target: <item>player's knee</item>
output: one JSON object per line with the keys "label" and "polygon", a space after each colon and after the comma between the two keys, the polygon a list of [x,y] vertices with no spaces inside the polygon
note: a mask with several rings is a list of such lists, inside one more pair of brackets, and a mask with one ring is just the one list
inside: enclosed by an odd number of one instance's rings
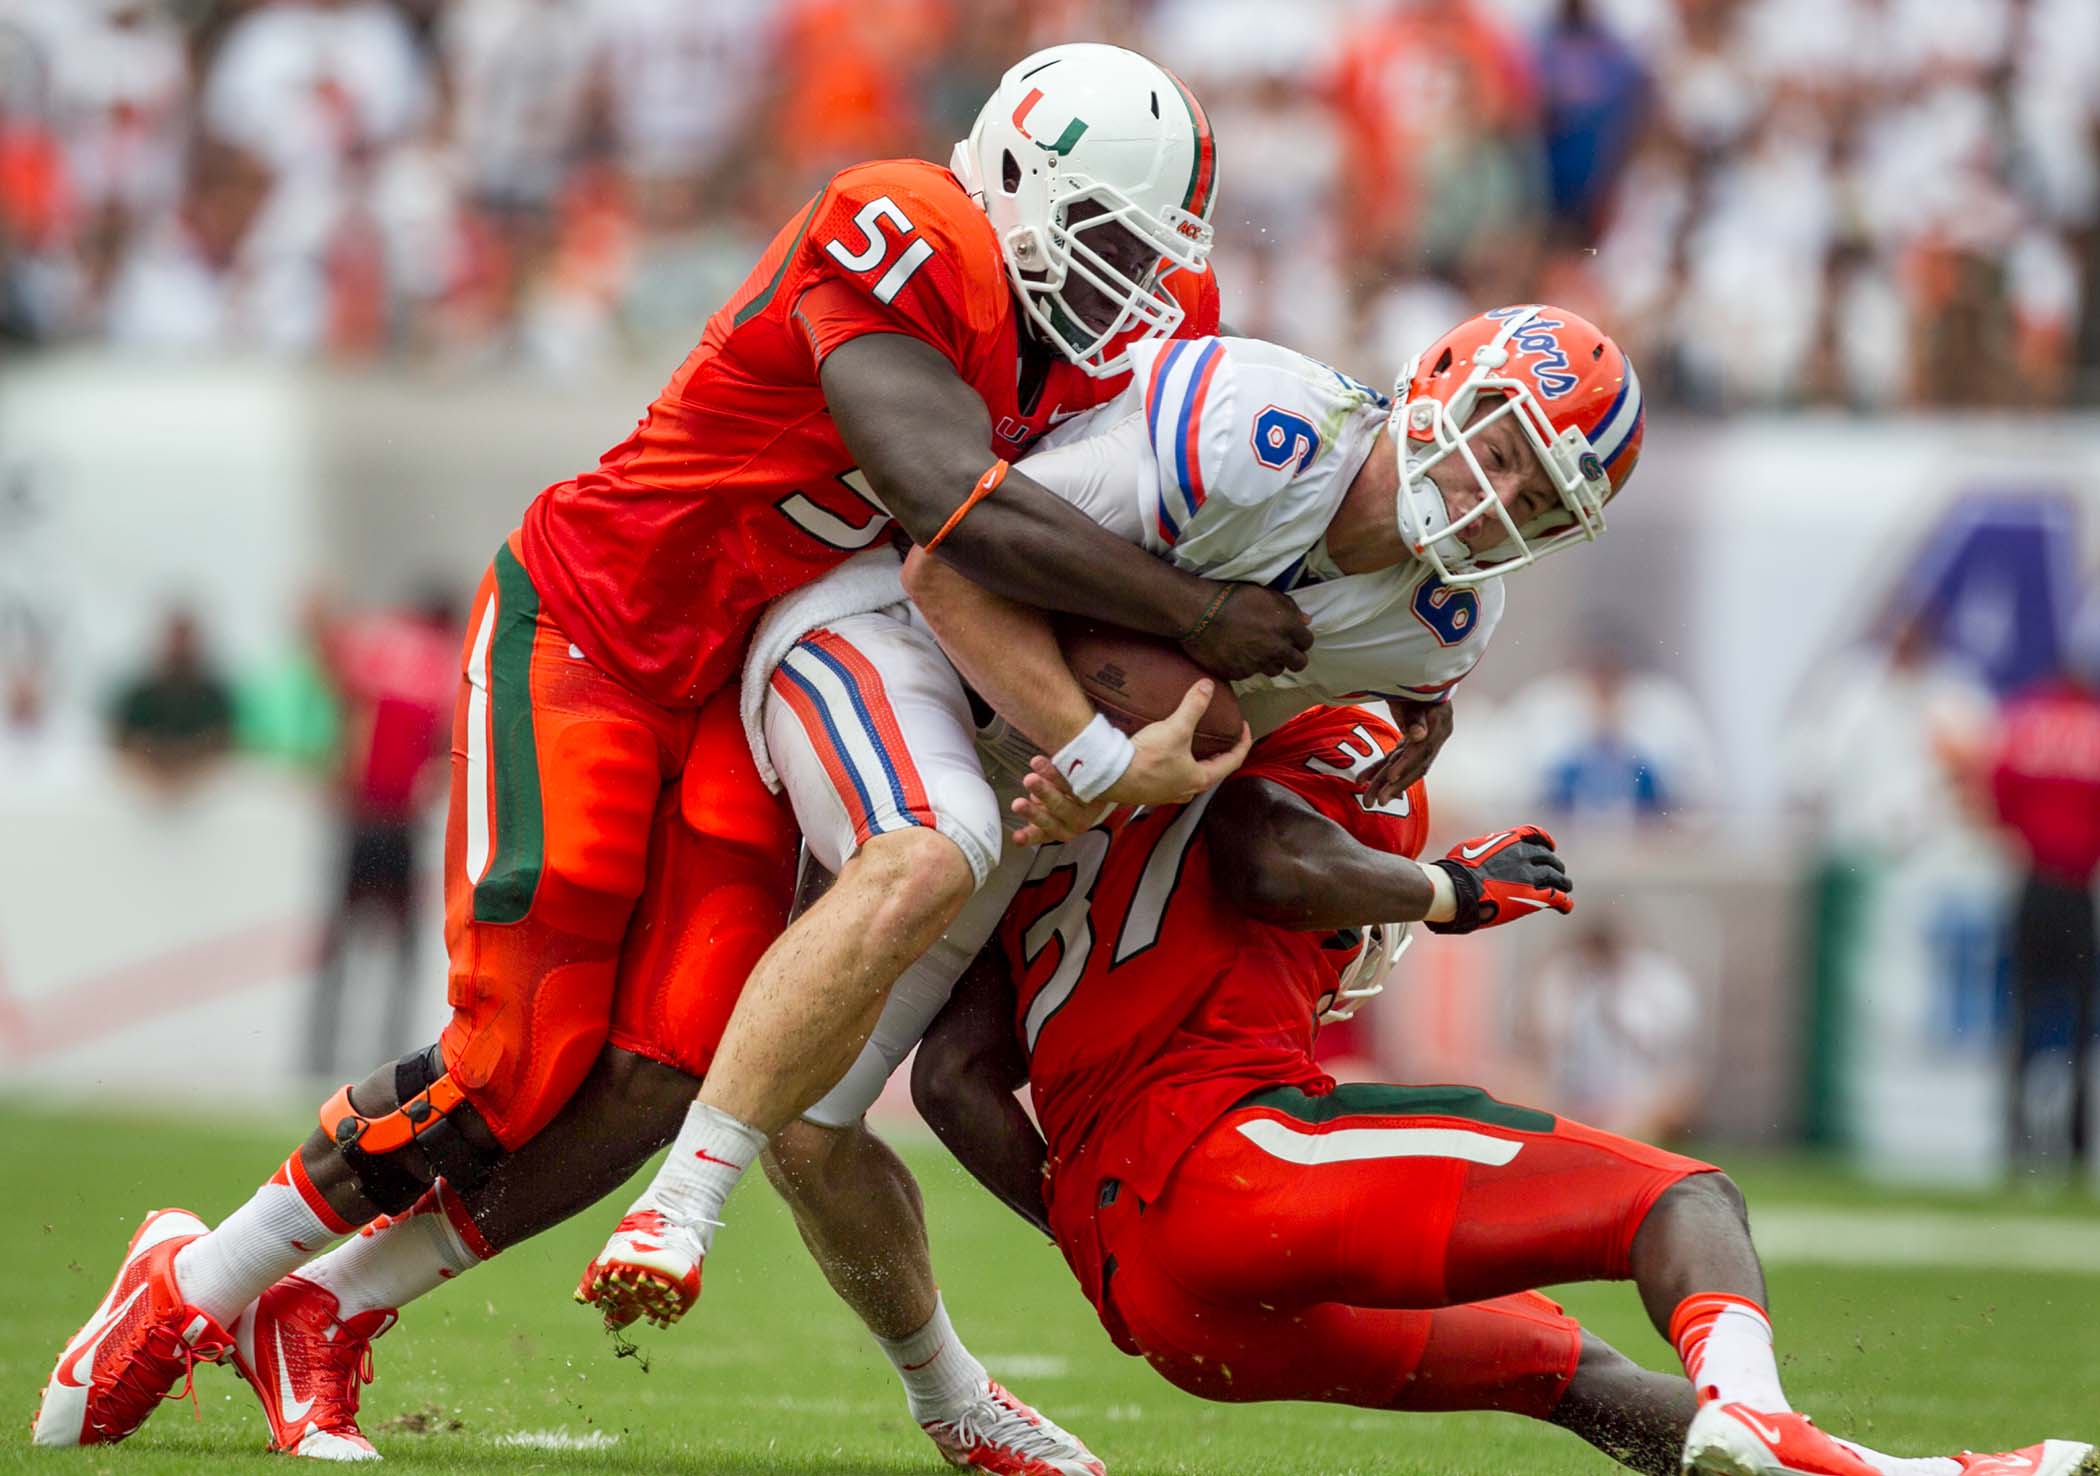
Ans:
{"label": "player's knee", "polygon": [[1659,1197],[1651,1214],[1684,1215],[1708,1224],[1719,1222],[1748,1227],[1748,1207],[1744,1196],[1734,1181],[1721,1171],[1716,1170],[1691,1175],[1675,1183]]}
{"label": "player's knee", "polygon": [[378,1211],[390,1215],[405,1212],[438,1177],[445,1177],[455,1188],[468,1192],[484,1181],[504,1155],[503,1148],[477,1110],[455,1089],[437,1046],[404,1057],[330,1099],[319,1111],[325,1175],[317,1175],[317,1187],[328,1194],[328,1184],[345,1182]]}
{"label": "player's knee", "polygon": [[976,889],[976,873],[960,846],[939,831],[923,826],[872,837],[861,849],[851,864],[856,880],[874,890],[884,903],[874,926],[886,932],[896,928],[898,934],[944,928]]}

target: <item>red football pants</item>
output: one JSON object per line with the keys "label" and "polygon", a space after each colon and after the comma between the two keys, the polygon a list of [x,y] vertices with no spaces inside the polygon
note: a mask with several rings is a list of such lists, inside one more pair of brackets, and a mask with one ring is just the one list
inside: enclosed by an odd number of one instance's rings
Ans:
{"label": "red football pants", "polygon": [[1147,1205],[1120,1194],[1097,1215],[1103,1245],[1115,1264],[1106,1292],[1114,1313],[1152,1364],[1177,1385],[1210,1399],[1306,1399],[1410,1410],[1497,1409],[1544,1417],[1556,1406],[1579,1362],[1580,1326],[1531,1288],[1571,1281],[1625,1279],[1633,1237],[1655,1200],[1672,1185],[1711,1166],[1494,1099],[1473,1088],[1350,1085],[1318,1098],[1289,1087],[1264,1093],[1223,1116],[1181,1159],[1160,1198]]}

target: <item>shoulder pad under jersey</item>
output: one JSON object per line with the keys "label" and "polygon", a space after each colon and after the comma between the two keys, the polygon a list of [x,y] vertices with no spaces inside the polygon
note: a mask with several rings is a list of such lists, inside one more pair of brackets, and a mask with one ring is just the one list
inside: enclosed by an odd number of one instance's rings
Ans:
{"label": "shoulder pad under jersey", "polygon": [[806,234],[814,265],[826,275],[860,287],[891,314],[979,333],[994,329],[1011,308],[1004,264],[989,220],[948,170],[921,160],[887,160],[851,167],[834,176],[818,202]]}
{"label": "shoulder pad under jersey", "polygon": [[1156,472],[1144,516],[1146,546],[1183,567],[1213,578],[1285,583],[1322,535],[1362,458],[1357,452],[1383,419],[1383,397],[1317,360],[1261,340],[1209,337],[1142,346],[1133,352],[1133,367],[1143,391],[1148,443]]}

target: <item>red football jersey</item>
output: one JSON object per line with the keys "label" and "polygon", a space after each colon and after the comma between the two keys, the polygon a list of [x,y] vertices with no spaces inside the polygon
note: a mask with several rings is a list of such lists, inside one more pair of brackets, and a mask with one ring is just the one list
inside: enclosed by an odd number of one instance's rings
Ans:
{"label": "red football jersey", "polygon": [[[1332,1083],[1312,1057],[1318,1005],[1355,953],[1336,938],[1278,928],[1239,915],[1214,891],[1205,829],[1208,794],[1185,806],[1140,810],[1040,853],[999,934],[1017,989],[1016,1027],[1031,1058],[1032,1099],[1049,1148],[1051,1217],[1061,1246],[1082,1246],[1101,1179],[1114,1178],[1144,1198],[1156,1196],[1181,1153],[1224,1111],[1255,1090],[1281,1084],[1323,1089]],[[1231,783],[1257,777],[1286,787],[1369,846],[1415,856],[1427,835],[1426,801],[1420,783],[1387,808],[1369,807],[1356,779],[1398,744],[1387,722],[1358,707],[1321,707],[1300,715],[1259,742]],[[1098,1293],[1098,1269],[1075,1258],[1074,1267],[1091,1297]]]}
{"label": "red football jersey", "polygon": [[[665,705],[696,705],[735,673],[756,614],[772,599],[822,574],[887,534],[891,521],[856,468],[827,411],[817,371],[838,344],[867,333],[902,333],[932,344],[987,402],[995,432],[986,457],[1014,457],[1054,420],[1112,398],[1128,377],[1095,380],[1059,357],[1028,404],[1020,403],[1020,324],[993,227],[947,169],[918,160],[889,160],[843,170],[781,231],[626,441],[605,453],[596,469],[546,489],[525,514],[521,556],[547,612],[593,661]],[[1167,277],[1187,309],[1180,334],[1199,337],[1217,330],[1219,300],[1211,273]]]}

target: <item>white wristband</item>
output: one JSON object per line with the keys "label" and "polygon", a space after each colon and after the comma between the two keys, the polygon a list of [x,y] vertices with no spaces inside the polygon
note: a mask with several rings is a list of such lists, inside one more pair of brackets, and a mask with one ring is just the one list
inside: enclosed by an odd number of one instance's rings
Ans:
{"label": "white wristband", "polygon": [[1100,797],[1121,778],[1135,757],[1135,746],[1131,739],[1097,712],[1090,722],[1052,757],[1052,762],[1080,801],[1090,802]]}
{"label": "white wristband", "polygon": [[1455,884],[1443,867],[1424,863],[1422,867],[1431,885],[1432,898],[1423,920],[1427,922],[1441,923],[1453,921],[1456,910]]}

